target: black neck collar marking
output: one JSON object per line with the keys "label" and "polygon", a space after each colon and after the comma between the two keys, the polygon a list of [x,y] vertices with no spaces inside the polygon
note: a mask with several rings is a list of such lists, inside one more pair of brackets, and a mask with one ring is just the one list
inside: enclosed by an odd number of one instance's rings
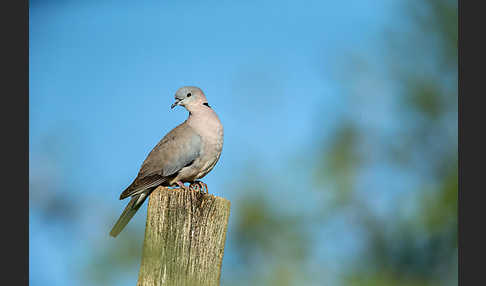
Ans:
{"label": "black neck collar marking", "polygon": [[202,104],[206,106],[210,108],[211,108],[207,102],[206,102]]}

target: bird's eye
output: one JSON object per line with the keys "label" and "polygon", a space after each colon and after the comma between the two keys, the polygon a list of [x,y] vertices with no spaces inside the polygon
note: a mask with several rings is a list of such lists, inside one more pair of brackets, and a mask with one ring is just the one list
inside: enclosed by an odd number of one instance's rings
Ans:
{"label": "bird's eye", "polygon": [[191,97],[191,95],[193,94],[189,93],[188,92],[187,97]]}

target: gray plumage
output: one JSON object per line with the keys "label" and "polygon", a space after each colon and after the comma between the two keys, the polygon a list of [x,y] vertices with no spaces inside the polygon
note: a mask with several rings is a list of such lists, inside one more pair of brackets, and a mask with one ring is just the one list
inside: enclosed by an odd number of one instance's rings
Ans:
{"label": "gray plumage", "polygon": [[159,186],[172,186],[177,185],[184,187],[183,183],[188,182],[192,183],[196,180],[202,178],[213,169],[221,154],[223,143],[223,127],[216,114],[209,105],[204,94],[199,88],[190,86],[180,88],[176,93],[175,98],[176,102],[172,106],[172,108],[178,105],[183,106],[189,111],[188,119],[169,132],[152,150],[144,161],[136,178],[120,195],[120,199],[132,198],[109,234],[116,237],[123,229],[153,190]]}

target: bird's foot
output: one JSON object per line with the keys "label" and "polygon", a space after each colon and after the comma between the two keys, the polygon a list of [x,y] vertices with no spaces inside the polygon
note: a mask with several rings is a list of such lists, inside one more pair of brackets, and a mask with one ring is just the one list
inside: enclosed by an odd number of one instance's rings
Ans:
{"label": "bird's foot", "polygon": [[191,186],[189,186],[192,191],[200,191],[200,185],[194,182],[189,185]]}
{"label": "bird's foot", "polygon": [[208,189],[207,184],[206,184],[201,181],[196,181],[190,184],[190,188],[194,190],[203,192],[204,193],[208,194]]}
{"label": "bird's foot", "polygon": [[187,191],[190,191],[190,187],[185,186],[181,181],[177,181],[176,183],[179,187],[179,188],[183,189]]}

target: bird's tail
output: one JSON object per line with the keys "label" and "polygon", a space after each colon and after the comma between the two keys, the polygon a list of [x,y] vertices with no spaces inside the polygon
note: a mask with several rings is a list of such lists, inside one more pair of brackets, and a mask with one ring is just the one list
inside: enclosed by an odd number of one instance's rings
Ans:
{"label": "bird's tail", "polygon": [[144,202],[148,196],[150,192],[144,192],[133,196],[121,215],[113,227],[110,233],[111,236],[116,237],[125,227]]}

